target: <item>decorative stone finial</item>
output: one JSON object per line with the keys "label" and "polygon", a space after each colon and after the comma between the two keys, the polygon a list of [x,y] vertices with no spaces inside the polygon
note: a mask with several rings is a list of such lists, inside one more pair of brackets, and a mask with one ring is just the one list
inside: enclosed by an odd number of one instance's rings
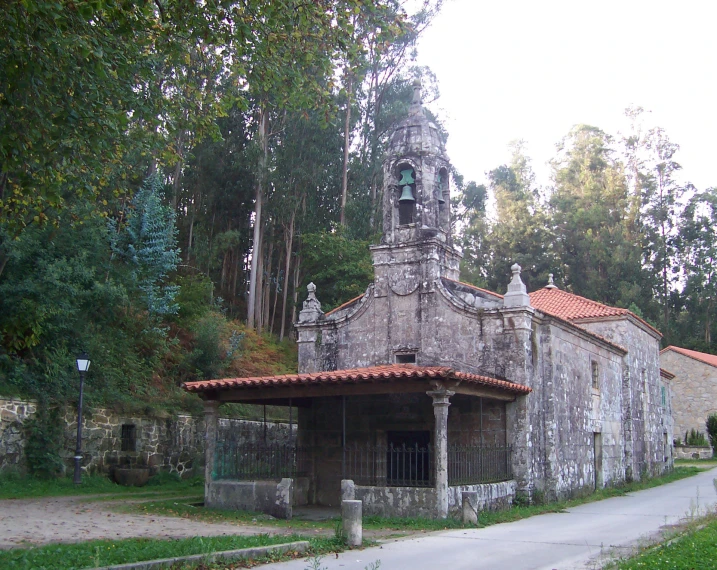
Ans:
{"label": "decorative stone finial", "polygon": [[548,283],[545,288],[550,289],[557,289],[557,287],[554,283],[553,279],[553,275],[551,272],[549,275]]}
{"label": "decorative stone finial", "polygon": [[415,79],[413,83],[413,97],[411,105],[409,111],[409,115],[424,114],[422,103],[422,94],[421,83],[420,79]]}
{"label": "decorative stone finial", "polygon": [[315,284],[312,282],[307,285],[308,297],[303,303],[303,308],[299,315],[299,323],[315,322],[324,312],[321,309],[321,304],[318,300],[315,294],[316,288]]}
{"label": "decorative stone finial", "polygon": [[530,307],[530,300],[525,286],[520,277],[521,267],[516,262],[511,266],[512,278],[510,283],[508,286],[508,290],[504,297],[504,308]]}

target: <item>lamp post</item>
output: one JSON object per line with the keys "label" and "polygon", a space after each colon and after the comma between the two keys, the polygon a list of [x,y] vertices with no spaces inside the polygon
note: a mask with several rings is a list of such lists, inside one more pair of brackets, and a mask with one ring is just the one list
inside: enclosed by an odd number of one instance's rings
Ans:
{"label": "lamp post", "polygon": [[74,484],[78,485],[81,484],[82,434],[82,417],[83,395],[83,391],[85,375],[90,365],[90,361],[85,351],[76,359],[76,366],[80,376],[80,387],[77,418],[77,434],[76,449],[74,459]]}

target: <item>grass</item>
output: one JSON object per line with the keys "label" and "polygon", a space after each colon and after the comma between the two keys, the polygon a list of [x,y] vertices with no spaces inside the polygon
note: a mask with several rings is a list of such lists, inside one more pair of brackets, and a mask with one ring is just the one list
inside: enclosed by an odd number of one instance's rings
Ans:
{"label": "grass", "polygon": [[[186,500],[164,499],[132,504],[120,505],[118,508],[124,511],[179,517],[208,522],[228,522],[252,525],[273,526],[298,530],[311,530],[334,529],[337,519],[331,519],[322,521],[280,520],[260,513],[231,510],[210,509],[195,504],[203,499],[198,494],[195,498]],[[510,522],[545,513],[562,512],[567,508],[590,502],[623,495],[628,493],[658,486],[698,474],[702,470],[693,466],[677,467],[672,471],[662,476],[618,486],[605,488],[591,494],[563,501],[534,505],[516,505],[506,511],[484,512],[479,513],[478,527],[506,522]],[[365,516],[363,520],[364,530],[431,531],[459,528],[465,528],[459,519],[435,519],[416,517],[405,518],[393,517]]]}
{"label": "grass", "polygon": [[[190,555],[205,554],[221,551],[286,543],[306,539],[298,535],[284,536],[272,536],[261,534],[252,536],[195,537],[186,539],[166,540],[140,538],[120,540],[98,540],[68,544],[54,544],[24,549],[15,549],[0,551],[0,568],[11,568],[19,570],[63,570],[89,568]],[[339,543],[323,539],[315,542],[317,551],[325,552],[330,544],[335,550]]]}
{"label": "grass", "polygon": [[164,475],[151,478],[149,483],[143,487],[126,487],[118,485],[105,476],[83,476],[81,485],[73,484],[72,478],[66,477],[54,479],[40,479],[29,477],[24,477],[17,474],[0,475],[0,499],[12,499],[46,497],[97,494],[108,494],[106,498],[123,497],[129,495],[140,496],[157,495],[183,495],[203,493],[203,480],[199,478],[180,480]]}
{"label": "grass", "polygon": [[709,459],[679,459],[675,460],[675,466],[693,466],[705,470],[710,469],[717,466],[717,457],[713,457]]}
{"label": "grass", "polygon": [[649,548],[644,552],[632,558],[618,562],[612,567],[621,570],[688,570],[717,568],[717,514],[713,513],[701,521],[696,525],[692,525],[684,534],[653,547]]}

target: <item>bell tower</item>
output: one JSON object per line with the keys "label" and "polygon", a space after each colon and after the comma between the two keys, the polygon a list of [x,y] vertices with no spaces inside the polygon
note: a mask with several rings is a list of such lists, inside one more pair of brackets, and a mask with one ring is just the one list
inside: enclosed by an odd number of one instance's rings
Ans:
{"label": "bell tower", "polygon": [[427,116],[422,104],[421,85],[417,79],[413,85],[413,97],[408,116],[396,126],[391,136],[383,166],[383,232],[381,244],[372,248],[378,287],[383,277],[392,283],[394,290],[411,289],[410,282],[418,279],[429,284],[441,276],[457,280],[460,255],[453,247],[450,205],[450,162],[437,127]]}
{"label": "bell tower", "polygon": [[384,183],[383,190],[383,244],[411,243],[427,238],[434,238],[444,243],[452,244],[450,222],[450,163],[436,125],[427,118],[422,103],[420,80],[413,83],[413,98],[407,118],[398,124],[391,136],[386,157],[383,164]]}

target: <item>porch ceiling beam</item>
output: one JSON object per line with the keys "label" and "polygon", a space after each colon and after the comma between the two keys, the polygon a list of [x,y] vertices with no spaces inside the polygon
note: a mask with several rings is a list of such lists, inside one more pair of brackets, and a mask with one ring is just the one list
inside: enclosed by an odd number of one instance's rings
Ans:
{"label": "porch ceiling beam", "polygon": [[[428,379],[420,381],[402,379],[398,382],[389,381],[333,384],[335,385],[279,386],[222,390],[214,392],[212,399],[216,399],[221,402],[232,402],[236,403],[245,402],[270,401],[294,399],[338,396],[394,394],[399,393],[424,393],[433,388],[431,383]],[[516,395],[487,387],[461,382],[450,381],[445,381],[447,387],[451,390],[464,395],[488,398],[505,401],[514,401]]]}

